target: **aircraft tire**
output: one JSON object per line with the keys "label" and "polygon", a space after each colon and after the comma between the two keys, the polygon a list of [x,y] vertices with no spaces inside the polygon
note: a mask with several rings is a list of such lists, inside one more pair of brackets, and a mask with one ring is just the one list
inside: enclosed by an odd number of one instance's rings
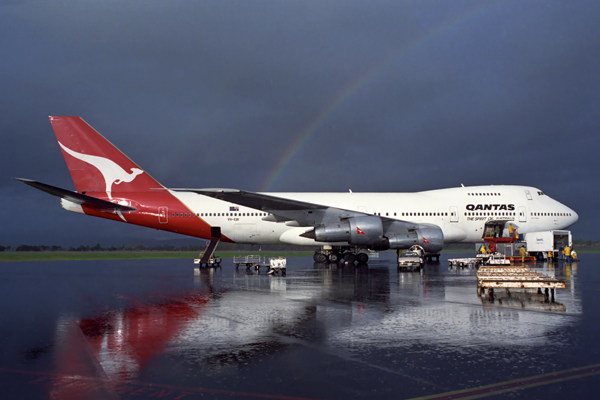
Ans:
{"label": "aircraft tire", "polygon": [[339,253],[335,252],[331,252],[333,253],[329,254],[329,258],[328,256],[330,262],[335,263],[339,261],[340,260],[340,256]]}
{"label": "aircraft tire", "polygon": [[321,253],[315,253],[315,254],[313,257],[314,261],[319,263],[323,263],[327,261],[327,257],[325,254]]}
{"label": "aircraft tire", "polygon": [[355,262],[356,257],[353,253],[349,252],[345,252],[343,256],[344,261],[351,264]]}
{"label": "aircraft tire", "polygon": [[365,253],[359,253],[356,257],[357,261],[360,263],[365,263],[365,265],[368,261],[368,255]]}

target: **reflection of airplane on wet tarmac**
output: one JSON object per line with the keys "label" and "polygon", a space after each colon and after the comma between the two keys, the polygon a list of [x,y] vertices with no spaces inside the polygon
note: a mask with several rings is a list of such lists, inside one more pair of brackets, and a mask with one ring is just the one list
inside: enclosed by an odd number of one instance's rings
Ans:
{"label": "reflection of airplane on wet tarmac", "polygon": [[[207,381],[220,382],[227,376],[246,376],[266,365],[264,376],[270,377],[270,365],[298,372],[305,368],[319,368],[350,360],[352,364],[365,363],[370,368],[380,368],[364,356],[365,352],[389,354],[389,348],[405,348],[407,354],[413,354],[419,346],[434,354],[458,348],[465,356],[481,357],[481,346],[495,349],[527,349],[552,343],[579,320],[562,314],[537,311],[564,311],[561,305],[536,302],[535,296],[508,298],[499,296],[503,306],[489,307],[491,303],[482,299],[483,307],[475,298],[474,290],[466,290],[454,277],[438,273],[427,276],[400,272],[396,283],[390,277],[392,270],[383,262],[383,268],[346,267],[305,269],[300,271],[295,279],[270,277],[241,270],[226,276],[219,270],[196,270],[194,276],[195,290],[163,295],[160,291],[145,297],[126,297],[128,305],[117,309],[102,307],[98,313],[75,319],[68,313],[58,319],[52,351],[55,373],[40,377],[37,384],[44,383],[52,399],[95,398],[116,398],[143,395],[154,398],[184,398],[176,385],[144,384],[148,380],[168,374],[167,370],[200,387]],[[580,313],[574,303],[580,302],[580,293],[563,296],[571,315]],[[315,354],[335,357],[333,363],[321,361]]]}
{"label": "reflection of airplane on wet tarmac", "polygon": [[29,185],[61,198],[62,205],[66,210],[211,240],[216,245],[220,241],[251,244],[290,244],[322,247],[315,254],[315,261],[337,261],[342,257],[348,261],[366,262],[368,257],[364,250],[408,249],[417,243],[430,253],[439,252],[445,243],[479,242],[487,231],[493,230],[496,236],[505,236],[516,227],[522,233],[563,229],[577,221],[578,215],[572,210],[533,187],[513,186],[487,186],[463,187],[410,193],[260,193],[231,189],[168,189],[157,182],[79,117],[49,117],[77,191],[74,192],[27,179],[18,179]]}

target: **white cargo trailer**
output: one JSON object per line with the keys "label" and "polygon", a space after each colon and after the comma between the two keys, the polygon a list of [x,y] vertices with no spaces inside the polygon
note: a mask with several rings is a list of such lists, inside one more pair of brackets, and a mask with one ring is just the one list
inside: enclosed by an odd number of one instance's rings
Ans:
{"label": "white cargo trailer", "polygon": [[572,236],[570,231],[566,230],[554,230],[552,231],[547,231],[526,233],[524,236],[524,240],[526,244],[526,249],[529,254],[538,258],[539,259],[547,259],[551,252],[553,258],[559,258],[559,249],[567,246],[572,247]]}

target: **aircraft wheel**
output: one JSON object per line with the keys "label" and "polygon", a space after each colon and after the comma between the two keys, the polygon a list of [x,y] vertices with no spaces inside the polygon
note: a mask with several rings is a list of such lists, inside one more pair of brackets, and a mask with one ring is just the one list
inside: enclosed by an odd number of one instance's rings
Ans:
{"label": "aircraft wheel", "polygon": [[365,253],[359,253],[356,258],[359,263],[367,263],[368,261],[368,255]]}
{"label": "aircraft wheel", "polygon": [[329,254],[329,258],[328,256],[330,262],[335,263],[339,261],[340,259],[340,255],[338,253],[334,252],[330,253],[332,254]]}
{"label": "aircraft wheel", "polygon": [[315,253],[315,254],[313,257],[314,261],[319,263],[323,263],[327,261],[327,257],[325,254],[321,253]]}
{"label": "aircraft wheel", "polygon": [[354,254],[350,252],[345,252],[343,256],[344,261],[351,264],[354,263],[356,258]]}

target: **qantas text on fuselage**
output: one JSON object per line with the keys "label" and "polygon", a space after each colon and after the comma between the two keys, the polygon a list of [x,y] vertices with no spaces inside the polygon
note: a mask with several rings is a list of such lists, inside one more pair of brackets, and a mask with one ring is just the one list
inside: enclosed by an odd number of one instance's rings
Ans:
{"label": "qantas text on fuselage", "polygon": [[494,210],[494,211],[501,210],[508,210],[512,211],[516,210],[514,204],[476,204],[478,205],[472,204],[467,204],[466,209],[470,211],[483,210],[489,211]]}

